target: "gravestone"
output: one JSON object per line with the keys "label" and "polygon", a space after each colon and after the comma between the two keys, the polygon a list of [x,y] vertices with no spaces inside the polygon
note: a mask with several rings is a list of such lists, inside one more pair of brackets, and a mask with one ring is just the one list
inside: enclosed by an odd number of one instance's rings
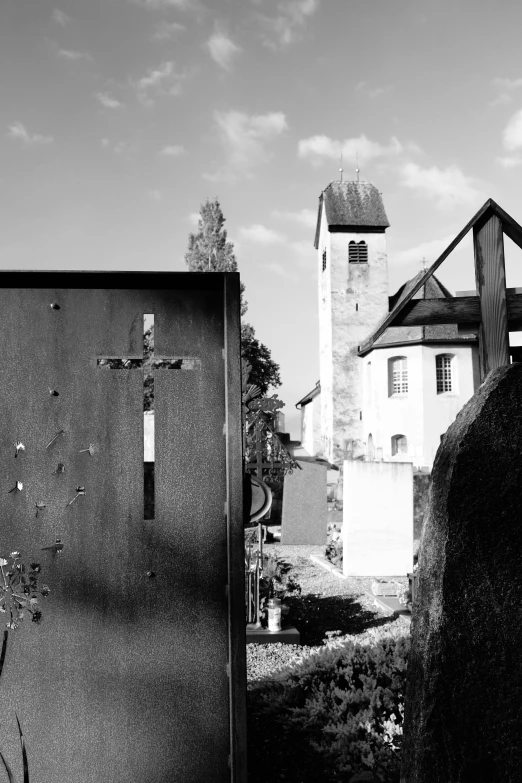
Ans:
{"label": "gravestone", "polygon": [[[27,743],[31,783],[229,782],[246,783],[245,702],[246,681],[244,609],[239,288],[238,273],[204,275],[187,273],[1,273],[0,278],[0,339],[2,347],[0,443],[2,450],[4,493],[0,557],[18,549],[27,562],[38,562],[50,591],[41,625],[24,624],[9,634],[9,647],[0,683],[3,707],[0,748],[19,781],[22,777],[16,711]],[[154,518],[144,518],[144,314],[154,315],[156,352],[149,363],[155,394],[154,471],[148,478]],[[19,440],[26,446],[15,459],[13,444]],[[35,503],[46,503],[35,519]],[[7,493],[18,480],[23,490]],[[61,552],[51,545],[60,538]]]}
{"label": "gravestone", "polygon": [[301,468],[285,475],[284,482],[281,533],[281,544],[292,545],[325,545],[327,538],[327,487],[326,483],[327,465],[298,459],[297,461]]}
{"label": "gravestone", "polygon": [[413,568],[413,471],[411,462],[366,462],[359,460],[345,460],[343,472],[343,571],[346,576],[405,576]]}
{"label": "gravestone", "polygon": [[522,363],[495,369],[449,427],[440,446],[433,467],[429,499],[421,539],[419,563],[419,579],[412,617],[412,645],[409,661],[405,708],[402,783],[480,783],[520,781],[522,765],[522,671],[520,663],[522,644],[522,528],[520,523],[522,504],[522,428],[521,423]]}

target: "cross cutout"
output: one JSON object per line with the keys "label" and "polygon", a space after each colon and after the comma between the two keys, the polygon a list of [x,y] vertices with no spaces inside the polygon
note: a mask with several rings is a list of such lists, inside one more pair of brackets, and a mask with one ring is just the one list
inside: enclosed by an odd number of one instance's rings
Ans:
{"label": "cross cutout", "polygon": [[[97,357],[97,367],[107,369],[129,370],[142,369],[143,375],[144,405],[145,403],[145,393],[149,388],[153,400],[155,392],[154,387],[155,370],[169,369],[180,370],[201,370],[201,359],[193,357],[183,357],[177,356],[173,357],[155,356],[154,344],[148,357],[147,352],[147,346],[145,337],[146,327],[146,319],[148,318],[152,328],[154,327],[154,314],[145,314],[143,318],[144,327],[143,334],[143,357],[134,356],[128,357]],[[154,478],[152,473],[147,482],[151,497],[150,504],[154,508]],[[144,510],[146,504],[144,499]]]}

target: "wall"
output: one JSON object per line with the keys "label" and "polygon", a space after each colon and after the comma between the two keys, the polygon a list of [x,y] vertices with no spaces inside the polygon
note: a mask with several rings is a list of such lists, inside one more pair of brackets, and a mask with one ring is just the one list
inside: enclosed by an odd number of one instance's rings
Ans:
{"label": "wall", "polygon": [[321,395],[319,394],[308,403],[301,408],[301,444],[308,455],[315,456],[322,451],[321,430]]}
{"label": "wall", "polygon": [[[343,573],[348,576],[396,576],[409,574],[413,567],[413,472],[411,463],[399,462],[370,462],[345,460],[343,474],[344,488],[343,511]],[[375,491],[377,485],[380,491]]]}
{"label": "wall", "polygon": [[[332,394],[333,371],[332,364],[332,324],[331,301],[331,260],[330,237],[326,220],[325,210],[323,207],[322,212],[318,250],[318,304],[319,326],[320,373],[321,393],[321,445],[320,452],[325,458],[330,459],[333,439]],[[326,270],[322,269],[322,259],[324,250],[327,254]]]}
{"label": "wall", "polygon": [[[431,468],[442,436],[465,403],[469,400],[478,384],[477,347],[470,345],[447,345],[405,345],[376,349],[361,360],[362,367],[364,403],[363,413],[364,441],[372,433],[375,448],[382,447],[384,460],[411,460],[415,466]],[[440,353],[451,353],[455,355],[454,375],[457,384],[455,393],[437,394],[436,385],[436,355]],[[388,396],[388,360],[395,356],[406,356],[408,361],[408,394]],[[405,434],[408,439],[408,455],[391,456],[391,438],[397,434]],[[366,367],[371,361],[371,378]]]}

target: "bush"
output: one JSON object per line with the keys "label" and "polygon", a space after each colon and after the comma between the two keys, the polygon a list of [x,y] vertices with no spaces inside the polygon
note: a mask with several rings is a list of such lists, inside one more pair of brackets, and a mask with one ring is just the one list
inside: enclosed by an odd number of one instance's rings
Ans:
{"label": "bush", "polygon": [[400,776],[400,752],[403,716],[403,699],[409,642],[403,626],[395,625],[382,630],[375,628],[363,635],[360,642],[332,631],[323,648],[298,663],[277,673],[270,680],[262,681],[249,690],[249,783],[273,779],[294,780],[300,783],[319,783],[329,781],[348,781],[353,774],[363,769],[373,770],[376,780],[386,783],[398,783]]}

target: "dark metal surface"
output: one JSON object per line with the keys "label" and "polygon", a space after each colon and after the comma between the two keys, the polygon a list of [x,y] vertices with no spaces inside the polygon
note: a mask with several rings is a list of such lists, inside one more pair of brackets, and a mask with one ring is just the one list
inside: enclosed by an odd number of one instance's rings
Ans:
{"label": "dark metal surface", "polygon": [[[228,485],[237,484],[231,504],[242,536],[241,449],[236,464],[230,464],[222,425],[240,427],[240,402],[226,414],[227,395],[240,397],[239,369],[230,371],[226,388],[223,355],[225,328],[223,286],[225,275],[162,275],[160,288],[148,289],[161,278],[145,274],[129,286],[127,275],[21,274],[0,276],[0,285],[16,284],[22,288],[0,289],[0,343],[2,347],[0,445],[5,489],[0,556],[18,548],[27,560],[41,562],[44,581],[51,587],[41,626],[25,625],[12,633],[0,686],[3,700],[2,750],[19,778],[19,746],[14,710],[21,719],[27,744],[32,783],[133,783],[194,783],[230,781],[230,698],[227,668],[230,638],[236,639],[226,595],[229,535],[224,512]],[[155,314],[157,355],[201,356],[201,370],[156,370],[155,520],[143,520],[143,370],[107,370],[97,367],[97,356],[143,356],[143,313]],[[46,280],[59,281],[70,288],[37,289]],[[62,552],[40,551],[59,539],[64,544]],[[79,452],[92,442],[98,447],[93,455]],[[60,429],[66,432],[47,449],[47,445]],[[21,479],[24,490],[6,494]],[[26,445],[14,458],[16,440]],[[46,503],[35,519],[35,502]],[[86,489],[68,506],[80,486]]]}

